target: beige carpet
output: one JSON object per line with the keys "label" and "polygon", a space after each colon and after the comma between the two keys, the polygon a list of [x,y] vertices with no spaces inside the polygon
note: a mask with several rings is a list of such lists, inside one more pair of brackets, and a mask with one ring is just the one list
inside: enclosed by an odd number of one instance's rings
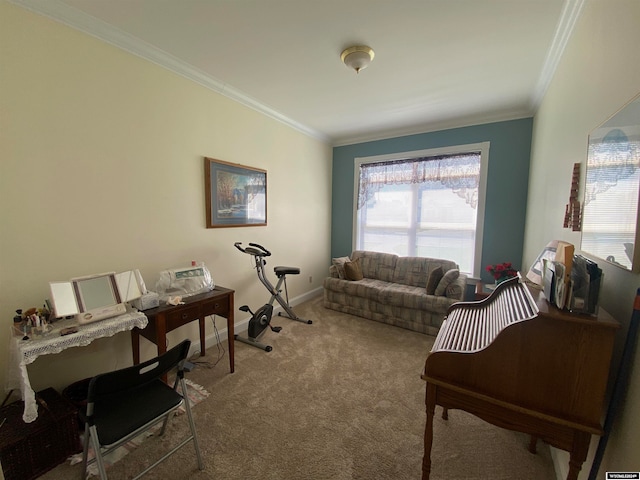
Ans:
{"label": "beige carpet", "polygon": [[[266,332],[263,339],[274,347],[270,353],[236,342],[236,372],[229,375],[227,355],[213,369],[201,364],[188,376],[211,394],[193,409],[206,466],[203,472],[197,470],[193,449],[188,445],[145,477],[151,479],[281,480],[326,479],[349,480],[420,479],[423,448],[424,408],[424,382],[419,378],[433,337],[324,309],[320,297],[294,308],[301,317],[314,319],[313,326],[278,317],[272,323],[284,327],[280,334]],[[537,456],[527,451],[528,437],[492,426],[463,412],[451,411],[448,421],[441,420],[438,409],[434,427],[432,479],[554,480],[555,475],[547,446],[539,443]],[[157,458],[159,451],[187,429],[181,417],[173,421],[165,437],[149,439],[108,470],[111,480],[127,479]],[[58,480],[80,477],[80,467],[65,463],[44,475],[41,479]],[[209,349],[204,360],[214,362],[218,353],[215,347]]]}

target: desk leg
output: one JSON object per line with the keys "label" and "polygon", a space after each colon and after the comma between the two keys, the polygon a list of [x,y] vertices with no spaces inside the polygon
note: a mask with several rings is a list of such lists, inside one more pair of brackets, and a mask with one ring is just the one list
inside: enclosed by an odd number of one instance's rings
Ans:
{"label": "desk leg", "polygon": [[140,332],[138,328],[134,327],[131,331],[132,352],[133,358],[133,365],[138,365],[140,362]]}
{"label": "desk leg", "polygon": [[431,455],[433,440],[433,423],[435,411],[436,395],[436,386],[427,382],[426,387],[425,401],[426,407],[426,419],[424,435],[424,451],[422,465],[422,480],[429,480],[431,469]]}
{"label": "desk leg", "polygon": [[161,313],[156,316],[156,337],[157,355],[159,356],[167,352],[167,331],[165,313]]}
{"label": "desk leg", "polygon": [[234,297],[232,293],[229,298],[229,310],[227,318],[228,347],[230,368],[230,373],[234,373],[234,346],[235,342],[234,333]]}
{"label": "desk leg", "polygon": [[[167,335],[166,318],[164,313],[161,313],[156,316],[155,324],[156,328],[156,337],[157,355],[159,356],[167,352]],[[167,384],[167,374],[162,375],[162,380]]]}
{"label": "desk leg", "polygon": [[205,340],[205,318],[204,316],[200,318],[199,319],[199,325],[200,347],[200,356],[204,356],[205,354],[206,345]]}
{"label": "desk leg", "polygon": [[567,480],[577,480],[579,473],[588,453],[591,435],[585,432],[580,432],[576,431],[574,434],[573,445],[570,452],[569,471],[567,475]]}

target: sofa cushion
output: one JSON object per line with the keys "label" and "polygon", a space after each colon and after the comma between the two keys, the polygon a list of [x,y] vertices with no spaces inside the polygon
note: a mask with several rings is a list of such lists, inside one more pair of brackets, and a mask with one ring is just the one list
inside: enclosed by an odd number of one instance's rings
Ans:
{"label": "sofa cushion", "polygon": [[388,285],[388,282],[384,282],[379,280],[367,278],[366,277],[361,280],[356,282],[352,281],[348,281],[341,279],[327,277],[324,282],[324,289],[345,294],[354,297],[359,297],[369,301],[378,299],[379,292]]}
{"label": "sofa cushion", "polygon": [[438,266],[431,271],[428,278],[426,285],[426,293],[430,295],[434,295],[437,288],[444,275],[442,267]]}
{"label": "sofa cushion", "polygon": [[441,280],[440,280],[434,293],[439,296],[445,295],[446,290],[448,286],[456,280],[459,276],[459,269],[449,269],[443,276]]}
{"label": "sofa cushion", "polygon": [[456,283],[452,283],[447,286],[447,287],[445,291],[445,296],[448,298],[452,298],[460,300],[463,296],[463,290],[462,286]]}
{"label": "sofa cushion", "polygon": [[398,256],[394,254],[366,251],[354,251],[351,256],[351,261],[359,260],[361,270],[364,278],[376,279],[389,282],[393,281],[393,276]]}
{"label": "sofa cushion", "polygon": [[396,265],[392,280],[393,283],[398,283],[415,286],[426,287],[429,275],[432,271],[438,267],[442,268],[443,273],[453,268],[457,268],[457,264],[453,261],[441,259],[437,259],[426,257],[398,257],[396,261]]}
{"label": "sofa cushion", "polygon": [[345,262],[344,265],[345,276],[347,280],[358,281],[363,279],[363,275],[360,266],[359,258],[351,262]]}
{"label": "sofa cushion", "polygon": [[377,304],[382,305],[387,305],[412,309],[424,310],[436,313],[446,313],[448,307],[456,301],[443,296],[439,297],[434,295],[427,294],[425,287],[417,287],[400,284],[389,283],[376,292]]}
{"label": "sofa cushion", "polygon": [[433,268],[425,258],[417,257],[398,257],[392,281],[396,283],[413,286],[422,287],[426,286],[430,272]]}
{"label": "sofa cushion", "polygon": [[347,261],[348,262],[352,260],[347,256],[343,257],[332,258],[332,264],[333,265],[337,268],[338,276],[339,278],[344,279],[346,278],[345,273],[344,265]]}

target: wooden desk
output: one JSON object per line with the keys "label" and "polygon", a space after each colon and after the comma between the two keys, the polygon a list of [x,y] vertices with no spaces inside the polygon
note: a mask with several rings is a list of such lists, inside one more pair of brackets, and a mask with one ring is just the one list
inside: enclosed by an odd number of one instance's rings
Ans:
{"label": "wooden desk", "polygon": [[167,351],[166,334],[171,331],[194,320],[198,320],[199,324],[200,344],[201,356],[205,355],[205,317],[211,315],[218,315],[227,318],[228,349],[230,368],[230,372],[234,373],[234,290],[217,286],[213,291],[184,298],[184,305],[163,305],[143,312],[148,319],[148,325],[143,329],[132,329],[131,336],[134,364],[140,364],[140,335],[157,345],[158,356]]}
{"label": "wooden desk", "polygon": [[601,308],[596,316],[586,316],[560,310],[548,303],[541,290],[527,287],[514,279],[500,284],[490,298],[477,302],[461,302],[451,306],[426,361],[423,378],[426,382],[426,414],[423,466],[423,480],[430,479],[435,405],[443,406],[443,419],[448,409],[461,409],[497,426],[531,435],[530,450],[535,453],[535,440],[540,438],[551,446],[570,452],[567,480],[576,480],[587,455],[592,435],[603,435],[601,421],[616,332],[620,324]]}

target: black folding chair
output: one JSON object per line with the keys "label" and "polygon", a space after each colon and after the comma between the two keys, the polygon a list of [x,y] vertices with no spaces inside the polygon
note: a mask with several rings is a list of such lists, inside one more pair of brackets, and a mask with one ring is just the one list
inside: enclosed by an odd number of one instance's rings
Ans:
{"label": "black folding chair", "polygon": [[[87,464],[96,461],[100,475],[103,480],[107,480],[103,457],[123,444],[162,421],[163,425],[159,435],[163,435],[169,418],[176,409],[184,404],[190,428],[190,435],[156,462],[135,477],[136,480],[155,467],[189,442],[193,441],[200,471],[204,468],[198,443],[195,426],[186,392],[186,383],[184,379],[185,365],[190,346],[190,339],[184,341],[158,357],[137,365],[116,371],[102,374],[92,378],[89,385],[86,414],[84,414],[85,429],[82,478],[85,479]],[[163,381],[162,377],[176,368],[176,378],[172,388]],[[87,462],[89,445],[95,450],[95,459]],[[181,384],[181,393],[176,387]]]}

